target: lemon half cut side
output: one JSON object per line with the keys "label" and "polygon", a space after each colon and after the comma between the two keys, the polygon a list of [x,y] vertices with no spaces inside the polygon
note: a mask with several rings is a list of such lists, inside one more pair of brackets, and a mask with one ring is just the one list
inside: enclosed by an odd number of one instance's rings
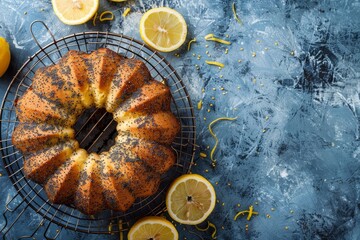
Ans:
{"label": "lemon half cut side", "polygon": [[145,217],[141,219],[134,224],[129,231],[128,236],[128,240],[146,240],[150,239],[163,240],[178,240],[179,236],[177,231],[173,224],[164,218],[155,216]]}
{"label": "lemon half cut side", "polygon": [[180,223],[190,225],[195,225],[200,223],[206,220],[213,210],[215,206],[216,198],[216,194],[214,188],[210,182],[206,179],[200,175],[196,174],[186,174],[176,179],[171,185],[167,194],[166,199],[166,204],[168,212],[171,218]]}
{"label": "lemon half cut side", "polygon": [[169,52],[173,51],[177,49],[185,42],[187,34],[187,25],[182,15],[175,10],[170,8],[164,7],[156,8],[147,11],[142,17],[140,23],[140,35],[144,42],[151,47],[159,51],[164,52]]}
{"label": "lemon half cut side", "polygon": [[84,23],[90,20],[94,16],[97,11],[99,7],[99,0],[52,0],[53,9],[58,18],[64,23],[68,25],[79,25]]}

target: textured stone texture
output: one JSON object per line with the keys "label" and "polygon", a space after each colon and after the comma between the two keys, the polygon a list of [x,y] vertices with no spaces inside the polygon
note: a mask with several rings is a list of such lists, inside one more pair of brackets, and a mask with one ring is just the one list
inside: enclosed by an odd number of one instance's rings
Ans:
{"label": "textured stone texture", "polygon": [[[170,6],[183,14],[189,26],[188,39],[197,38],[190,51],[185,46],[177,52],[180,58],[171,53],[165,55],[183,79],[190,93],[194,106],[202,99],[204,108],[195,111],[197,118],[197,144],[209,157],[214,141],[207,128],[209,122],[221,116],[237,117],[236,121],[218,122],[213,128],[220,141],[214,156],[217,161],[217,167],[212,169],[209,158],[195,157],[197,164],[192,170],[207,177],[215,186],[219,202],[209,220],[217,226],[218,239],[360,239],[360,71],[360,43],[360,2],[355,0],[343,1],[284,1],[276,0],[234,1],[242,24],[235,21],[231,8],[233,1],[222,0],[186,0],[152,1],[138,0],[120,4],[102,1],[100,11],[111,10],[115,13],[115,21],[99,23],[94,27],[91,22],[75,27],[65,26],[54,16],[50,1],[38,1],[0,0],[0,34],[10,41],[13,59],[9,71],[1,80],[1,96],[12,77],[29,56],[39,50],[30,35],[29,26],[34,19],[44,20],[57,38],[73,33],[91,30],[109,31],[129,35],[139,40],[138,24],[143,12],[155,6]],[[6,200],[14,192],[2,166],[0,181],[0,209],[3,210]],[[211,239],[211,231],[200,233],[193,227],[178,226],[181,238],[200,239],[194,232],[205,239]],[[37,226],[36,219],[40,218],[34,213],[22,219],[25,228],[11,233],[14,238]],[[232,220],[238,211],[246,209],[251,205],[260,213],[249,221],[244,217]],[[63,231],[59,239],[99,239],[99,236],[88,236],[70,231]],[[210,33],[232,42],[230,46],[204,41],[204,36]],[[51,42],[44,29],[39,29],[37,35],[42,45]],[[205,64],[205,60],[215,60],[226,64],[223,69]],[[127,6],[131,6],[132,11],[125,19],[121,15]],[[100,239],[117,239],[119,236],[104,236]],[[0,220],[0,228],[5,221]]]}

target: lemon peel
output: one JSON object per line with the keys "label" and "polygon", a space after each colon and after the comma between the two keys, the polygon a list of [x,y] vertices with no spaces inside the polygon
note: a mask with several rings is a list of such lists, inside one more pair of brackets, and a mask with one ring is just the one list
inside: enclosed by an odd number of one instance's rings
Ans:
{"label": "lemon peel", "polygon": [[108,226],[108,232],[111,233],[112,232],[112,228],[113,224],[111,221],[110,224]]}
{"label": "lemon peel", "polygon": [[212,129],[212,125],[219,121],[227,120],[228,121],[233,121],[237,119],[238,118],[232,118],[224,117],[220,117],[222,118],[218,118],[211,122],[208,127],[210,133],[213,137],[215,140],[215,144],[210,153],[210,158],[212,162],[212,166],[215,167],[215,162],[216,162],[213,158],[214,153],[217,147],[219,141],[217,137],[214,133]]}
{"label": "lemon peel", "polygon": [[195,228],[199,231],[205,232],[206,231],[210,228],[209,223],[208,221],[208,224],[206,228],[201,228],[196,225],[195,224]]}
{"label": "lemon peel", "polygon": [[96,12],[93,18],[93,26],[96,26],[96,21],[98,14],[97,12]]}
{"label": "lemon peel", "polygon": [[199,155],[201,156],[199,157],[205,158],[208,156],[204,153],[202,151]]}
{"label": "lemon peel", "polygon": [[187,49],[189,52],[191,48],[191,44],[197,41],[195,37],[194,39],[190,40],[187,47]]}
{"label": "lemon peel", "polygon": [[211,236],[213,238],[211,239],[216,239],[216,237],[217,229],[215,225],[209,222],[209,226],[213,228],[214,230]]}
{"label": "lemon peel", "polygon": [[231,43],[231,42],[215,37],[215,35],[213,34],[209,34],[204,37],[205,39],[205,40],[209,41],[213,41],[228,45],[232,44]]}
{"label": "lemon peel", "polygon": [[122,220],[119,220],[118,224],[119,226],[120,236],[120,240],[123,240],[124,239],[123,224]]}
{"label": "lemon peel", "polygon": [[196,225],[195,224],[195,228],[199,231],[205,232],[206,231],[210,229],[208,228],[212,228],[215,230],[212,233],[211,237],[213,238],[211,239],[216,239],[216,237],[217,229],[215,225],[209,221],[207,221],[208,224],[206,228],[201,228]]}
{"label": "lemon peel", "polygon": [[249,222],[251,218],[254,215],[258,215],[258,212],[253,211],[253,206],[251,206],[250,205],[249,210],[247,210],[241,211],[236,214],[234,218],[234,220],[235,222],[240,215],[245,215],[246,213],[248,214],[247,219]]}
{"label": "lemon peel", "polygon": [[202,108],[203,104],[202,100],[200,100],[197,105],[198,110],[200,110]]}
{"label": "lemon peel", "polygon": [[221,68],[223,68],[225,65],[223,63],[215,61],[211,61],[207,60],[205,61],[208,65],[212,65],[217,66]]}
{"label": "lemon peel", "polygon": [[7,42],[5,38],[1,37],[0,38],[0,77],[4,75],[8,68],[10,64],[11,60],[11,55],[9,43]]}
{"label": "lemon peel", "polygon": [[242,22],[239,18],[236,11],[235,1],[232,5],[232,9],[235,20],[242,25]]}
{"label": "lemon peel", "polygon": [[[105,11],[101,13],[99,17],[100,22],[107,21],[112,21],[114,19],[114,15],[113,12],[109,11]],[[108,17],[103,17],[106,15],[111,15]]]}
{"label": "lemon peel", "polygon": [[124,17],[125,17],[130,13],[131,9],[132,8],[126,8],[123,14],[121,15]]}

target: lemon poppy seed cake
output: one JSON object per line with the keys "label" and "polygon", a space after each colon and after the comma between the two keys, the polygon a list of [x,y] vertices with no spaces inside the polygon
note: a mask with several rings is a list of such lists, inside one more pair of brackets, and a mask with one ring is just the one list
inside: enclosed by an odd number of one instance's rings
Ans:
{"label": "lemon poppy seed cake", "polygon": [[[136,198],[149,196],[155,193],[159,187],[160,177],[172,167],[176,160],[176,156],[170,146],[180,130],[179,122],[170,110],[171,94],[167,86],[151,78],[150,72],[142,61],[126,58],[106,48],[101,48],[89,54],[71,50],[55,65],[42,68],[36,71],[32,84],[22,97],[16,100],[16,110],[19,123],[12,134],[12,141],[15,146],[24,155],[24,172],[26,177],[44,186],[45,192],[52,203],[72,205],[85,214],[94,214],[105,209],[125,211],[131,207]],[[100,153],[89,153],[80,147],[75,138],[75,130],[72,128],[83,111],[91,107],[104,108],[112,114],[117,124],[117,136],[114,144],[108,151]]]}

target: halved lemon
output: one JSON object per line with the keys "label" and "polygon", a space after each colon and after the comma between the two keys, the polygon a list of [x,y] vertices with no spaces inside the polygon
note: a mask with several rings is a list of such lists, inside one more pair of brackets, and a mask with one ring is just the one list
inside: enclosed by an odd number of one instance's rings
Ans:
{"label": "halved lemon", "polygon": [[128,240],[147,240],[151,239],[162,240],[178,240],[179,236],[177,231],[173,224],[167,220],[161,217],[151,216],[153,217],[146,217],[141,219],[134,224],[131,228],[128,234]]}
{"label": "halved lemon", "polygon": [[183,224],[191,225],[195,225],[200,223],[206,220],[206,219],[214,209],[216,200],[216,194],[214,188],[210,182],[206,179],[200,175],[196,174],[187,174],[178,178],[174,181],[170,187],[166,197],[166,204],[170,217],[176,221]]}
{"label": "halved lemon", "polygon": [[62,22],[69,25],[77,25],[85,23],[93,17],[97,11],[99,7],[99,0],[52,0],[53,9],[55,13]]}
{"label": "halved lemon", "polygon": [[9,66],[11,57],[9,44],[8,43],[4,38],[0,37],[0,77],[5,73]]}
{"label": "halved lemon", "polygon": [[141,19],[140,24],[140,35],[144,42],[153,48],[159,51],[164,52],[170,52],[178,48],[185,42],[187,34],[187,25],[182,15],[173,9],[165,7],[161,7],[152,9],[146,12]]}

